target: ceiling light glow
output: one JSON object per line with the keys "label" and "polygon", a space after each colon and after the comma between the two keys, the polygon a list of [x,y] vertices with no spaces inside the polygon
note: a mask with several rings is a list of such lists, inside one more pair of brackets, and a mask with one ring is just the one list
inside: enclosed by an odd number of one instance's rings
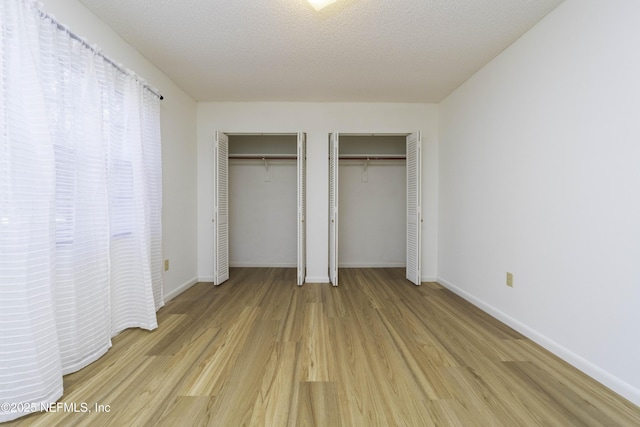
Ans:
{"label": "ceiling light glow", "polygon": [[327,6],[336,2],[336,0],[307,0],[316,11],[318,11],[322,9]]}

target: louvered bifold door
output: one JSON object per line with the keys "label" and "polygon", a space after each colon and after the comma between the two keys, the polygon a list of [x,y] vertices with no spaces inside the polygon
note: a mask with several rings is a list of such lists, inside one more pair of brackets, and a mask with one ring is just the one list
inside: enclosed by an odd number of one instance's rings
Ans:
{"label": "louvered bifold door", "polygon": [[330,135],[329,148],[329,164],[330,205],[329,240],[329,274],[330,280],[333,286],[338,286],[338,170],[339,136],[337,132]]}
{"label": "louvered bifold door", "polygon": [[214,240],[215,238],[214,247],[215,252],[214,259],[214,284],[219,285],[229,278],[229,229],[228,218],[229,214],[228,209],[228,139],[227,135],[221,132],[216,132],[215,144],[214,175],[215,184],[214,205]]}
{"label": "louvered bifold door", "polygon": [[297,283],[300,287],[304,283],[306,272],[306,225],[305,221],[306,213],[305,209],[306,201],[306,134],[299,132],[297,146],[297,214],[298,234]]}
{"label": "louvered bifold door", "polygon": [[408,136],[406,142],[407,192],[407,228],[406,275],[407,279],[416,285],[421,285],[421,267],[421,143],[420,132]]}

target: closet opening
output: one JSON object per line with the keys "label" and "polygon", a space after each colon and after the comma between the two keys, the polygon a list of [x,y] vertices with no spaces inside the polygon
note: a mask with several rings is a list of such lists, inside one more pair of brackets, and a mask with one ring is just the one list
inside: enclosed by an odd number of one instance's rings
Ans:
{"label": "closet opening", "polygon": [[274,267],[297,268],[297,281],[300,286],[304,282],[305,270],[305,230],[304,226],[305,134],[226,134],[218,132],[216,136],[215,183],[216,194],[214,210],[218,218],[215,228],[215,251],[214,284],[220,284],[229,278],[229,267]]}
{"label": "closet opening", "polygon": [[376,134],[341,134],[335,133],[330,135],[330,210],[329,237],[330,278],[333,285],[338,286],[338,268],[407,268],[407,279],[416,284],[420,284],[420,217],[419,183],[420,161],[420,142],[419,133],[398,135]]}

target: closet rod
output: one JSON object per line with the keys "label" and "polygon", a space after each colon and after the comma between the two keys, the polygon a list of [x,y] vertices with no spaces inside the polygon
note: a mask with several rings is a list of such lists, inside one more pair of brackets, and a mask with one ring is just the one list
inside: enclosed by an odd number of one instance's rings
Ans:
{"label": "closet rod", "polygon": [[339,156],[339,160],[406,160],[406,156],[399,155],[395,156],[389,156],[378,155],[374,156]]}
{"label": "closet rod", "polygon": [[228,157],[229,159],[258,160],[293,160],[297,159],[297,155],[255,155],[251,154],[251,155],[236,154],[234,155],[229,155]]}

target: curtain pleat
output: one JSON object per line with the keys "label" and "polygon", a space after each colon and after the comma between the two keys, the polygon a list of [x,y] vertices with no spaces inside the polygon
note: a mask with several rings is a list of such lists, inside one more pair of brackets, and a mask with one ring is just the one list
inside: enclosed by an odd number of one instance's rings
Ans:
{"label": "curtain pleat", "polygon": [[161,268],[151,268],[151,279],[153,286],[154,307],[156,311],[164,305],[164,299],[162,281],[162,267],[163,263],[162,248],[162,170],[161,147],[156,141],[160,141],[160,105],[156,96],[148,91],[144,91],[143,94],[145,107],[142,112],[142,120],[143,126],[142,141],[143,159],[145,167],[145,177],[147,200],[148,204],[147,219],[149,230],[148,240],[151,265],[157,265]]}
{"label": "curtain pleat", "polygon": [[[41,12],[35,2],[27,0],[0,0],[0,55],[2,59],[0,101],[0,402],[31,403],[38,408],[56,401],[63,394],[62,375],[78,370],[97,359],[110,348],[112,336],[129,327],[157,328],[155,312],[163,305],[161,233],[161,171],[159,99],[142,85],[137,77],[118,70]],[[0,423],[28,413],[0,410]]]}
{"label": "curtain pleat", "polygon": [[[38,37],[21,37],[21,27],[25,27],[31,32],[37,31],[36,22],[29,19],[29,14],[20,5],[4,1],[0,7],[0,15],[13,18],[5,23],[3,18],[0,51],[2,62],[0,101],[0,402],[56,401],[62,394],[62,378],[58,339],[55,323],[54,290],[53,283],[55,247],[55,187],[50,177],[55,174],[55,158],[47,125],[47,110],[39,85],[32,85],[38,74],[34,60],[23,53],[39,48]],[[20,414],[0,413],[0,421],[14,418]]]}
{"label": "curtain pleat", "polygon": [[[129,78],[122,82],[125,96],[120,120],[127,125],[122,129],[123,137],[113,141],[111,148],[111,159],[109,173],[113,185],[111,186],[112,228],[119,231],[114,234],[111,247],[111,279],[112,325],[113,335],[129,327],[139,326],[149,329],[157,327],[155,316],[155,305],[153,295],[151,272],[151,258],[149,238],[151,233],[151,228],[148,222],[149,200],[135,195],[145,194],[145,165],[143,159],[143,127],[141,109],[143,99],[142,92],[133,90],[136,83]],[[124,143],[129,140],[141,141],[135,145]],[[117,206],[119,212],[113,212]]]}

